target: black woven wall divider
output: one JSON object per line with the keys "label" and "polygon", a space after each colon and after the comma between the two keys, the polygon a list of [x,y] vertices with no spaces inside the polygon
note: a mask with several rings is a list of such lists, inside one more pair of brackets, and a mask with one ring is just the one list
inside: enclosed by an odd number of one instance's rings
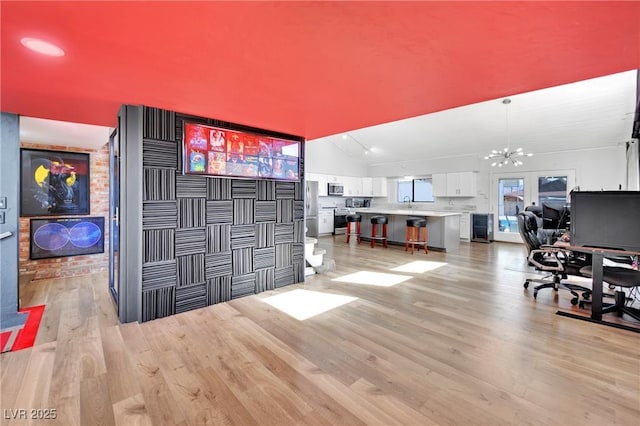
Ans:
{"label": "black woven wall divider", "polygon": [[[143,141],[143,247],[142,300],[143,322],[304,281],[304,181],[296,182],[217,178],[182,174],[181,146],[183,122],[187,121],[267,135],[304,142],[302,138],[200,117],[191,116],[144,106]],[[304,157],[300,157],[300,175],[304,177]]]}

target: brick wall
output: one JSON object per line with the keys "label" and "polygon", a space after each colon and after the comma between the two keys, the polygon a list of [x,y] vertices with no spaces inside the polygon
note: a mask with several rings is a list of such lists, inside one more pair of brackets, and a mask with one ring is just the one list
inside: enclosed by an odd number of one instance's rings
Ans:
{"label": "brick wall", "polygon": [[54,151],[77,152],[89,153],[91,165],[90,174],[90,216],[101,216],[105,218],[105,252],[101,254],[34,260],[29,260],[29,253],[30,217],[20,218],[19,268],[20,274],[34,274],[31,279],[36,280],[57,277],[66,277],[82,275],[108,270],[109,202],[109,149],[107,143],[100,150],[91,150],[67,147],[36,144],[22,143],[21,148],[42,149]]}

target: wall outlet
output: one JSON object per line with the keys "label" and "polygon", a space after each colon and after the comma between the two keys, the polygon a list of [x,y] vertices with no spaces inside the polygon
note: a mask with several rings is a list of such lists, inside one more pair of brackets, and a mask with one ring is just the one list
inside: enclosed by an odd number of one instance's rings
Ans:
{"label": "wall outlet", "polygon": [[7,207],[7,197],[3,196],[4,197],[0,197],[0,209],[6,209]]}
{"label": "wall outlet", "polygon": [[3,211],[1,212],[0,213],[0,224],[5,224],[5,212]]}

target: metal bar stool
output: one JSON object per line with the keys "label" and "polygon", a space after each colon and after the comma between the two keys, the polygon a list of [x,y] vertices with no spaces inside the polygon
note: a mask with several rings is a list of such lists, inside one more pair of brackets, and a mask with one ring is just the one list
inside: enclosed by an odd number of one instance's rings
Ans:
{"label": "metal bar stool", "polygon": [[[428,237],[427,224],[427,220],[423,218],[409,218],[406,222],[406,228],[405,251],[407,251],[410,243],[411,247],[411,253],[414,254],[414,245],[423,245],[426,253],[428,253],[427,242]],[[421,241],[421,233],[425,237]]]}
{"label": "metal bar stool", "polygon": [[[388,218],[385,216],[372,216],[370,220],[372,226],[371,243],[371,247],[375,247],[375,241],[379,240],[383,242],[383,246],[386,248],[388,247],[387,242],[387,228]],[[382,225],[382,236],[377,238],[376,234],[376,225]]]}
{"label": "metal bar stool", "polygon": [[[346,243],[350,243],[350,235],[356,235],[357,243],[359,244],[361,240],[361,226],[362,216],[357,214],[346,215],[347,227],[346,233],[347,237]],[[354,231],[351,224],[355,224],[355,231]]]}

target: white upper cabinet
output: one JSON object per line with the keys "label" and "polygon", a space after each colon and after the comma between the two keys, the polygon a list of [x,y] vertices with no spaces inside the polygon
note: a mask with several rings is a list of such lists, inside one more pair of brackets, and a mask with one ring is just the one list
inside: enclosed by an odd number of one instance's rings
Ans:
{"label": "white upper cabinet", "polygon": [[387,177],[360,177],[346,176],[330,175],[314,173],[307,173],[305,177],[307,181],[318,181],[318,196],[328,196],[328,183],[339,183],[344,185],[344,196],[357,197],[387,197]]}
{"label": "white upper cabinet", "polygon": [[433,195],[441,197],[475,197],[477,194],[476,177],[473,172],[456,172],[458,173],[435,174],[432,175],[432,179]]}
{"label": "white upper cabinet", "polygon": [[362,195],[365,196],[372,196],[373,194],[373,178],[369,177],[363,177],[362,180]]}
{"label": "white upper cabinet", "polygon": [[343,176],[344,192],[344,196],[362,196],[362,178],[349,176]]}
{"label": "white upper cabinet", "polygon": [[384,197],[388,196],[387,187],[387,177],[374,177],[371,182],[372,188],[371,196],[378,197]]}

